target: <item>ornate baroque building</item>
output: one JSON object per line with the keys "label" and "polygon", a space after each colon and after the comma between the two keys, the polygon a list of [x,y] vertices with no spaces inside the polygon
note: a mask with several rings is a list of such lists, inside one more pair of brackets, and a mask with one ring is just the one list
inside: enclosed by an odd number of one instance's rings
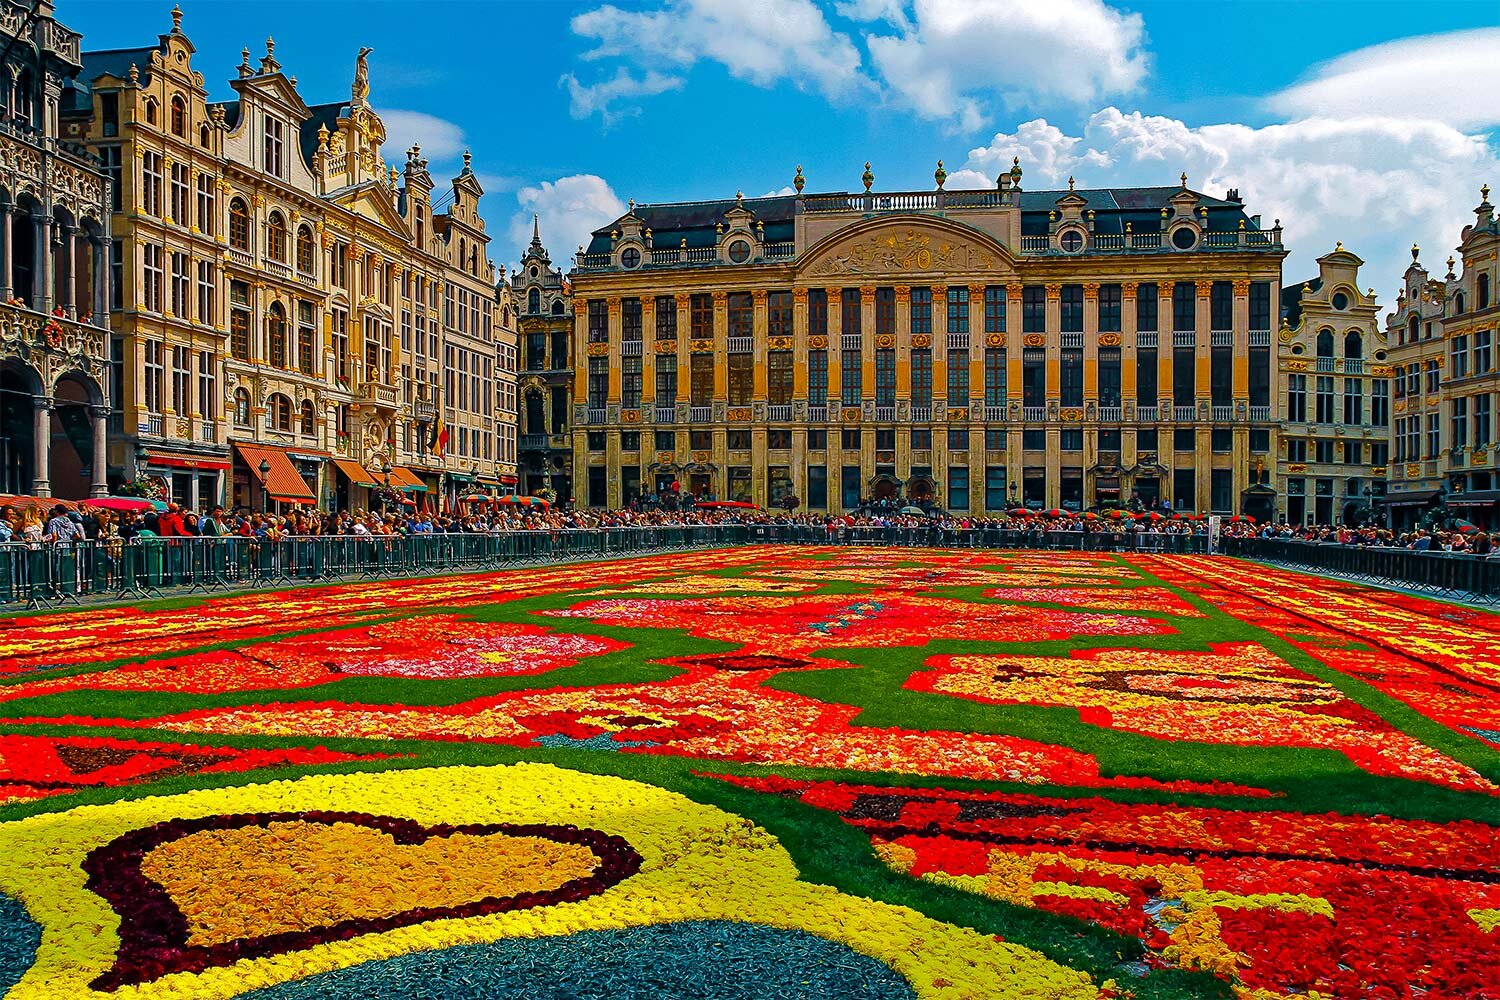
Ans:
{"label": "ornate baroque building", "polygon": [[477,204],[482,192],[468,161],[437,208],[426,160],[414,145],[397,170],[382,158],[385,126],[369,104],[368,50],[359,53],[349,100],[309,107],[275,57],[273,41],[255,65],[245,49],[226,103],[211,102],[176,9],[171,30],[152,47],[85,54],[86,71],[71,98],[70,131],[95,146],[117,184],[113,222],[119,290],[114,302],[117,411],[123,433],[111,453],[112,478],[161,477],[175,498],[190,503],[304,503],[330,507],[369,506],[376,485],[450,497],[471,482],[497,484],[514,476],[514,354],[514,309],[499,288]]}
{"label": "ornate baroque building", "polygon": [[1233,190],[1223,200],[1178,187],[1023,192],[1019,164],[987,191],[946,191],[940,163],[936,191],[877,193],[867,166],[861,193],[805,194],[799,169],[795,196],[639,206],[595,234],[572,274],[574,309],[573,463],[579,502],[614,505],[677,482],[695,493],[767,504],[794,493],[808,510],[842,511],[869,497],[906,497],[976,514],[1018,503],[1077,509],[1139,499],[1189,510],[1269,514],[1277,501],[1259,486],[1273,460],[1275,380],[1270,344],[1280,307],[1281,231],[1248,214]]}
{"label": "ornate baroque building", "polygon": [[1500,279],[1500,226],[1486,186],[1482,190],[1474,224],[1464,227],[1457,249],[1462,266],[1450,255],[1444,279],[1430,278],[1415,248],[1395,310],[1386,319],[1396,369],[1393,438],[1394,456],[1389,485],[1392,523],[1409,526],[1436,507],[1490,528],[1500,523],[1495,507],[1500,498],[1500,440],[1496,426],[1500,371],[1496,340],[1500,327],[1500,303],[1496,299],[1496,284]]}
{"label": "ornate baroque building", "polygon": [[0,168],[0,493],[20,493],[76,499],[107,492],[105,453],[111,391],[107,328],[110,277],[106,228],[111,187],[97,160],[59,130],[66,84],[80,72],[80,36],[54,20],[51,3],[0,1]]}
{"label": "ornate baroque building", "polygon": [[561,503],[572,497],[572,441],[569,429],[574,372],[571,362],[571,338],[574,323],[570,289],[561,270],[554,267],[540,237],[539,224],[534,217],[533,238],[510,284],[520,315],[520,443],[519,474],[524,492],[531,495],[544,488],[552,489]]}
{"label": "ornate baroque building", "polygon": [[1282,439],[1277,455],[1275,489],[1284,499],[1282,513],[1293,524],[1364,523],[1383,499],[1389,454],[1391,364],[1388,357],[1387,334],[1380,328],[1374,290],[1362,293],[1357,282],[1363,261],[1341,245],[1318,259],[1319,276],[1282,290],[1283,323],[1278,336],[1278,365],[1284,393],[1280,410]]}

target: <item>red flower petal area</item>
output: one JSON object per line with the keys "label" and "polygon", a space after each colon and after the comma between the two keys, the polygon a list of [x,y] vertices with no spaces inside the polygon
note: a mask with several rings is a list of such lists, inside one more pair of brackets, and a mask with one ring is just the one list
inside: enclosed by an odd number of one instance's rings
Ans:
{"label": "red flower petal area", "polygon": [[743,643],[748,651],[800,656],[820,649],[859,646],[921,646],[934,639],[1009,642],[1039,642],[1093,634],[1117,636],[1168,634],[1176,631],[1163,620],[1137,616],[1059,610],[1000,604],[976,604],[958,600],[876,592],[868,596],[766,596],[684,600],[614,599],[583,602],[568,609],[541,613],[555,617],[582,618],[608,625],[653,628],[681,628],[698,637]]}
{"label": "red flower petal area", "polygon": [[1500,616],[1342,582],[1296,574],[1220,557],[1141,557],[1142,564],[1166,581],[1189,590],[1228,613],[1284,637],[1329,666],[1361,680],[1464,735],[1482,739],[1500,731]]}
{"label": "red flower petal area", "polygon": [[622,650],[629,644],[602,637],[561,633],[527,624],[478,622],[456,615],[435,614],[373,625],[276,639],[236,648],[133,663],[94,673],[25,681],[0,688],[0,701],[73,690],[133,690],[199,693],[289,689],[329,683],[348,675],[437,679],[539,673],[576,664],[581,658]]}
{"label": "red flower petal area", "polygon": [[[120,916],[120,945],[114,966],[91,983],[94,989],[107,991],[153,981],[169,974],[230,965],[240,960],[303,950],[321,943],[438,920],[478,916],[580,900],[599,893],[639,872],[644,859],[623,838],[593,830],[547,824],[485,824],[424,826],[411,820],[358,813],[298,812],[209,816],[196,819],[173,819],[123,835],[91,852],[82,865],[89,876],[86,886],[105,898]],[[498,834],[545,839],[587,847],[599,861],[592,875],[571,880],[551,890],[489,896],[459,905],[421,907],[383,916],[345,919],[325,926],[203,945],[189,944],[188,921],[165,890],[140,870],[141,861],[158,846],[199,832],[269,826],[279,822],[361,825],[391,836],[397,845],[419,845],[433,838]]]}
{"label": "red flower petal area", "polygon": [[271,767],[298,766],[390,759],[385,755],[355,755],[315,748],[248,749],[137,741],[109,738],[37,736],[18,734],[0,734],[0,804],[31,800],[92,787],[113,787],[200,773],[238,772]]}
{"label": "red flower petal area", "polygon": [[1161,912],[1164,904],[1184,912],[1234,959],[1238,985],[1280,997],[1314,992],[1341,1000],[1423,996],[1477,1000],[1499,996],[1500,934],[1470,913],[1500,908],[1500,826],[1471,821],[1436,823],[1375,817],[1253,812],[1169,805],[1115,803],[1101,798],[1062,799],[1011,793],[906,789],[784,779],[719,776],[723,780],[834,811],[906,860],[910,874],[970,876],[975,890],[1093,921],[1142,938],[1155,951],[1151,964],[1171,964],[1163,948],[1185,951]]}

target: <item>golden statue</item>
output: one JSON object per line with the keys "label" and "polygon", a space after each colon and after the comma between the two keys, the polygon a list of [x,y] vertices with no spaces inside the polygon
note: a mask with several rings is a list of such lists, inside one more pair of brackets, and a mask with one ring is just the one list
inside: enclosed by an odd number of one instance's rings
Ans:
{"label": "golden statue", "polygon": [[351,90],[353,103],[358,106],[366,103],[370,91],[368,65],[367,57],[374,49],[369,47],[362,47],[357,57],[355,75]]}

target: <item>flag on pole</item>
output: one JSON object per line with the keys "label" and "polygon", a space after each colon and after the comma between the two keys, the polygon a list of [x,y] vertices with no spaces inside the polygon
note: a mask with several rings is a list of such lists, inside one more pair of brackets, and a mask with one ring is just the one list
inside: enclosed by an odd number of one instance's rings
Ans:
{"label": "flag on pole", "polygon": [[449,440],[449,432],[440,411],[432,427],[432,431],[428,445],[428,449],[439,458],[443,457]]}

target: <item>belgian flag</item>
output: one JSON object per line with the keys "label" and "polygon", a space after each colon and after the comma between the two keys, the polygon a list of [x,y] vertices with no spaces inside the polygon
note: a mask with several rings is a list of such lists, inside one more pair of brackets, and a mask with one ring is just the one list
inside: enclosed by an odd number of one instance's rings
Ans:
{"label": "belgian flag", "polygon": [[433,424],[428,444],[428,450],[438,457],[443,457],[449,440],[449,432],[439,408],[436,420]]}

